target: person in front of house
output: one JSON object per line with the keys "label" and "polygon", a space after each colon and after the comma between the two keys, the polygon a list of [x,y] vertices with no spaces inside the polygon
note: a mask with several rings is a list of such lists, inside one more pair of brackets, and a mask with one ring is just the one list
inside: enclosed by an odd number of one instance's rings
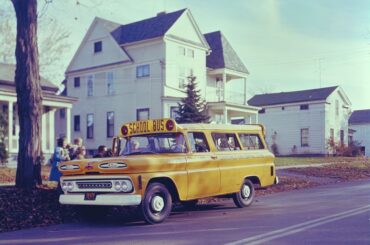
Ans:
{"label": "person in front of house", "polygon": [[98,148],[98,153],[92,157],[95,158],[101,158],[105,157],[105,155],[107,151],[107,147],[104,145],[100,145]]}
{"label": "person in front of house", "polygon": [[80,137],[78,137],[74,139],[73,144],[74,145],[70,145],[69,150],[69,155],[71,160],[77,159],[77,151],[79,148],[84,147],[83,144],[83,139]]}
{"label": "person in front of house", "polygon": [[87,158],[86,157],[86,148],[83,146],[79,147],[78,147],[76,151],[76,155],[75,159],[79,160]]}
{"label": "person in front of house", "polygon": [[61,176],[62,175],[58,169],[58,166],[60,162],[71,160],[70,159],[69,153],[66,147],[67,145],[67,141],[65,137],[62,138],[59,138],[57,141],[57,146],[52,157],[52,165],[50,174],[49,179],[50,181],[54,181],[59,182],[59,180]]}

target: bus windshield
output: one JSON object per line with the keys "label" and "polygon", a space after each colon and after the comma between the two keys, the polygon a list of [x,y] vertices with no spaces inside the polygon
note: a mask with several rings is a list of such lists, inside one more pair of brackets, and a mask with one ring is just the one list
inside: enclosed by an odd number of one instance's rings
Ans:
{"label": "bus windshield", "polygon": [[182,133],[155,133],[157,134],[139,135],[135,136],[127,137],[125,141],[122,141],[125,145],[122,150],[121,155],[128,155],[149,154],[172,153],[182,153],[187,152],[187,148],[186,144],[185,139]]}

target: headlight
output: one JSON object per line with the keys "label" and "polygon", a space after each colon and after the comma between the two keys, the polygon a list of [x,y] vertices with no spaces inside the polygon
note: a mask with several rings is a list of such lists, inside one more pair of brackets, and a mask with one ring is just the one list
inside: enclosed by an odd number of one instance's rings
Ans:
{"label": "headlight", "polygon": [[115,181],[114,183],[114,187],[116,191],[121,191],[122,186],[120,181]]}
{"label": "headlight", "polygon": [[63,165],[59,168],[62,170],[73,170],[80,169],[80,166],[75,164],[73,165]]}
{"label": "headlight", "polygon": [[74,186],[73,182],[67,182],[67,189],[68,191],[72,191],[74,187]]}
{"label": "headlight", "polygon": [[131,182],[132,181],[126,180],[118,180],[113,182],[114,189],[117,191],[130,192],[133,190],[133,186]]}
{"label": "headlight", "polygon": [[108,169],[123,168],[127,167],[127,164],[126,163],[118,162],[112,162],[108,163],[103,163],[98,166],[101,168]]}
{"label": "headlight", "polygon": [[131,192],[133,187],[131,181],[127,180],[124,180],[121,182],[122,184],[121,183],[122,187],[122,191],[125,192]]}
{"label": "headlight", "polygon": [[67,191],[67,183],[66,182],[62,182],[61,185],[62,190],[65,192]]}

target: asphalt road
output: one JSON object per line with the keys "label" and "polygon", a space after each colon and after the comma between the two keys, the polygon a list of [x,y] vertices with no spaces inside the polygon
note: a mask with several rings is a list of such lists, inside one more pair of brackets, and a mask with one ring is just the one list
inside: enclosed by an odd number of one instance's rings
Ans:
{"label": "asphalt road", "polygon": [[5,233],[0,233],[0,244],[162,244],[301,244],[370,244],[370,180],[324,186],[315,188],[275,194],[257,198],[255,203],[251,207],[244,209],[235,208],[231,200],[217,205],[203,205],[192,211],[177,208],[165,223],[158,225],[145,225],[142,221],[133,219],[127,220],[127,216],[109,218],[102,222],[97,222],[59,225]]}

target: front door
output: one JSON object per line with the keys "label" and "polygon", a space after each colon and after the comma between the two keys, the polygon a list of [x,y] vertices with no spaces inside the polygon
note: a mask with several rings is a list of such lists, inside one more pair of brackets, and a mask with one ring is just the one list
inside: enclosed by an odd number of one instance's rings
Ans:
{"label": "front door", "polygon": [[205,136],[203,132],[189,132],[188,135],[189,143],[191,151],[187,158],[188,186],[188,199],[198,198],[210,196],[219,193],[220,189],[220,173],[219,169],[218,162],[215,158],[215,154],[210,151],[209,145]]}

